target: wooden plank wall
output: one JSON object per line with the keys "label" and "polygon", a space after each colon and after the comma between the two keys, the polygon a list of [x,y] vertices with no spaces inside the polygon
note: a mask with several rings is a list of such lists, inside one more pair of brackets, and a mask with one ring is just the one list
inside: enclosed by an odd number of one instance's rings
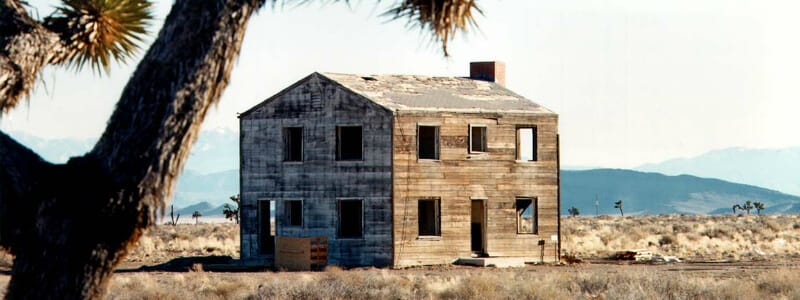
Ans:
{"label": "wooden plank wall", "polygon": [[[470,222],[471,199],[485,199],[487,204],[486,249],[490,256],[515,256],[540,257],[539,240],[545,240],[545,261],[554,261],[557,243],[550,240],[551,235],[557,234],[557,151],[556,146],[557,114],[536,115],[508,114],[402,113],[395,116],[394,127],[394,178],[394,267],[400,267],[424,264],[437,264],[450,263],[456,258],[470,256]],[[441,197],[441,239],[418,238],[418,198]],[[416,128],[418,124],[440,126],[440,160],[418,160],[416,152]],[[538,197],[538,234],[517,234],[515,202],[517,197]],[[538,162],[516,161],[516,127],[534,124],[537,128]],[[487,125],[487,153],[469,154],[467,149],[469,124]]]}
{"label": "wooden plank wall", "polygon": [[[258,200],[276,200],[277,235],[296,237],[327,237],[329,244],[328,263],[347,266],[371,265],[380,266],[391,265],[392,254],[391,209],[391,113],[360,97],[345,90],[338,85],[319,75],[313,75],[305,81],[284,92],[271,101],[244,116],[241,121],[241,189],[242,209],[241,232],[241,256],[245,261],[267,263],[271,258],[260,254],[258,234],[259,230]],[[336,239],[338,216],[336,203],[339,198],[364,199],[364,237],[360,239]],[[364,160],[360,161],[335,161],[336,125],[363,125]],[[303,162],[283,162],[282,127],[303,126]],[[290,227],[282,216],[285,200],[303,200],[303,226]]]}

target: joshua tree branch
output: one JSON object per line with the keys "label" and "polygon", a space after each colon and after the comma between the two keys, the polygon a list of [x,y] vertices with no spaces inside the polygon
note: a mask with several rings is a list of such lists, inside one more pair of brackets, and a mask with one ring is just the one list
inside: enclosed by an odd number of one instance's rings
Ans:
{"label": "joshua tree branch", "polygon": [[31,91],[40,72],[45,65],[63,61],[65,50],[59,35],[48,29],[28,15],[23,6],[22,2],[18,0],[0,0],[0,113],[4,113],[15,107]]}
{"label": "joshua tree branch", "polygon": [[41,174],[53,168],[51,164],[46,162],[34,152],[20,144],[4,133],[0,131],[0,177],[0,246],[7,248],[14,251],[15,246],[13,242],[19,240],[23,228],[32,226],[35,204],[28,200],[37,190],[37,185],[42,181]]}

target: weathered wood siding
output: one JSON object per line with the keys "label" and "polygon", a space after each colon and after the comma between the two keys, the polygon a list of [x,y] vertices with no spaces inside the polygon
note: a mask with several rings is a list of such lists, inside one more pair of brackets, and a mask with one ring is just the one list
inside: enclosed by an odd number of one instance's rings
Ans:
{"label": "weathered wood siding", "polygon": [[[392,263],[391,200],[391,143],[392,117],[390,112],[314,73],[243,116],[240,121],[241,131],[241,197],[242,201],[241,238],[241,255],[244,260],[269,263],[270,258],[259,253],[259,227],[258,200],[276,200],[276,232],[278,236],[307,237],[329,237],[329,264],[350,266],[363,265],[386,266]],[[338,222],[337,201],[341,198],[364,199],[363,239],[338,239],[336,231]],[[336,125],[363,125],[363,161],[335,161]],[[283,162],[283,128],[303,126],[303,162]],[[285,200],[303,200],[303,226],[290,228],[282,216]]]}
{"label": "weathered wood siding", "polygon": [[[470,241],[471,199],[485,199],[487,208],[486,251],[490,256],[513,256],[540,257],[539,240],[545,240],[544,259],[552,262],[557,242],[551,242],[551,235],[557,235],[557,200],[557,114],[534,115],[512,114],[400,113],[394,119],[394,179],[394,266],[399,267],[424,264],[442,264],[471,254]],[[418,238],[418,198],[441,197],[441,239]],[[517,226],[515,205],[517,197],[538,197],[538,234],[517,234]],[[417,129],[418,125],[440,125],[440,160],[417,160]],[[533,124],[537,129],[538,161],[516,161],[516,128]],[[468,129],[470,124],[481,124],[487,127],[487,153],[469,154],[468,149]]]}

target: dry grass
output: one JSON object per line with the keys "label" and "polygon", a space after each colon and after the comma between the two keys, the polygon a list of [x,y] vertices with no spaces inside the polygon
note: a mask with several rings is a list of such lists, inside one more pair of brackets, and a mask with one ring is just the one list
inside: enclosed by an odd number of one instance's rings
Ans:
{"label": "dry grass", "polygon": [[108,299],[485,299],[760,299],[800,299],[800,284],[794,274],[799,270],[786,268],[754,273],[749,276],[724,278],[701,273],[685,273],[671,272],[660,269],[649,269],[645,266],[602,266],[602,268],[564,267],[534,267],[506,270],[498,269],[458,268],[395,270],[366,269],[344,271],[335,269],[317,273],[244,273],[226,274],[204,273],[162,274],[121,274],[113,278]]}
{"label": "dry grass", "polygon": [[649,249],[667,255],[673,255],[683,258],[697,260],[750,260],[796,258],[800,252],[800,217],[793,215],[736,216],[729,215],[702,216],[698,215],[661,215],[652,216],[612,217],[612,216],[568,218],[562,218],[563,251],[581,257],[604,257],[618,250]]}
{"label": "dry grass", "polygon": [[[108,299],[510,299],[790,299],[800,299],[800,282],[797,278],[800,247],[800,217],[791,215],[769,216],[669,216],[654,216],[575,218],[562,218],[564,251],[582,257],[603,257],[617,250],[647,248],[665,254],[696,260],[739,260],[743,265],[708,271],[669,265],[656,266],[646,265],[581,264],[574,266],[540,266],[517,269],[486,269],[449,266],[400,270],[363,269],[345,270],[330,266],[325,272],[273,273],[209,273],[197,268],[195,272],[181,273],[148,272],[136,273],[122,273],[115,275],[109,288]],[[182,256],[228,255],[238,257],[238,226],[231,224],[188,224],[176,226],[158,226],[147,232],[125,262],[129,266],[160,263]],[[0,269],[10,266],[11,257],[0,252]],[[0,275],[0,286],[7,286],[8,276]]]}
{"label": "dry grass", "polygon": [[154,227],[144,234],[137,245],[126,258],[127,264],[151,264],[164,262],[177,257],[194,256],[225,255],[239,258],[239,228],[236,224],[180,224],[176,226],[162,225]]}
{"label": "dry grass", "polygon": [[[648,249],[667,255],[673,255],[690,260],[735,260],[792,259],[800,258],[800,216],[794,215],[735,216],[731,215],[660,215],[656,216],[632,216],[622,217],[614,216],[562,218],[563,252],[585,258],[594,257],[606,257],[615,251],[635,249]],[[237,225],[228,224],[181,224],[177,226],[156,226],[144,235],[127,260],[130,264],[149,264],[163,262],[176,257],[185,256],[226,255],[238,258],[239,244],[239,230]],[[0,256],[0,267],[4,257]]]}

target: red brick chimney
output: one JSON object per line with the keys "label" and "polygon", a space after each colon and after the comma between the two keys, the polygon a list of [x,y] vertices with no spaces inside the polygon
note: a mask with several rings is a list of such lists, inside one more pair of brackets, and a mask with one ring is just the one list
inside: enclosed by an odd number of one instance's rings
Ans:
{"label": "red brick chimney", "polygon": [[484,62],[470,62],[470,78],[473,79],[494,82],[501,86],[505,86],[505,63],[498,61],[488,61]]}

